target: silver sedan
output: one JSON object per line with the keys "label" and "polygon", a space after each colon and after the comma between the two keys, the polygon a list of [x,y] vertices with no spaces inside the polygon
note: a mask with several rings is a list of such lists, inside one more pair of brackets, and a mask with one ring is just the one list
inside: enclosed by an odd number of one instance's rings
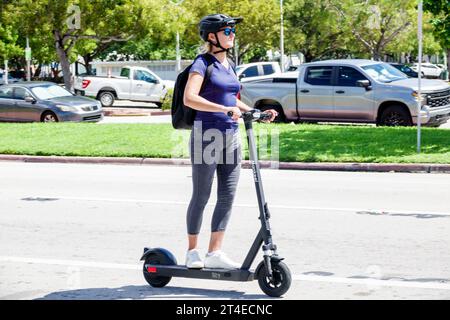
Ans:
{"label": "silver sedan", "polygon": [[22,82],[13,84],[0,86],[0,121],[27,122],[56,122],[63,121],[86,122],[96,122],[103,119],[103,113],[101,103],[91,98],[76,96],[65,89],[52,82]]}

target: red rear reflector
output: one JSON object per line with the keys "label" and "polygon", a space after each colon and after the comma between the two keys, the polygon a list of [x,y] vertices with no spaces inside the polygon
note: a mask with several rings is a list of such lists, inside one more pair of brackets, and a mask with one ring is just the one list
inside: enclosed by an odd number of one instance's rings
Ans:
{"label": "red rear reflector", "polygon": [[237,99],[239,99],[240,101],[241,95],[239,91],[237,94]]}
{"label": "red rear reflector", "polygon": [[82,83],[82,88],[84,89],[88,87],[91,82],[90,80],[83,80]]}
{"label": "red rear reflector", "polygon": [[147,270],[149,273],[156,273],[157,271],[156,267],[148,267]]}

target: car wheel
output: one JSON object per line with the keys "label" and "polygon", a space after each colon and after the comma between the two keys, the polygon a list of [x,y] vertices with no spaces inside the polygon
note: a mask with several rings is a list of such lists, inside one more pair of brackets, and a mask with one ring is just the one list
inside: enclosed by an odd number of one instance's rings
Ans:
{"label": "car wheel", "polygon": [[98,99],[101,103],[103,107],[110,107],[114,104],[115,98],[114,93],[112,92],[106,91],[99,93]]}
{"label": "car wheel", "polygon": [[382,113],[378,121],[378,125],[383,126],[411,126],[412,122],[411,117],[408,111],[403,107],[399,105],[393,105],[386,108]]}
{"label": "car wheel", "polygon": [[57,117],[54,113],[50,111],[47,111],[43,113],[41,117],[41,122],[59,122],[58,118]]}
{"label": "car wheel", "polygon": [[277,105],[262,105],[257,109],[259,109],[263,112],[268,110],[273,109],[278,112],[278,116],[276,117],[275,118],[273,122],[276,123],[282,123],[286,122],[286,118],[283,110],[281,106]]}

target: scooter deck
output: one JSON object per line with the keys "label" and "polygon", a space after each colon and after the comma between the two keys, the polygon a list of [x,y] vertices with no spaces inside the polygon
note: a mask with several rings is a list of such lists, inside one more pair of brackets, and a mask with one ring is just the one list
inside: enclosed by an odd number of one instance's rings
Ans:
{"label": "scooter deck", "polygon": [[216,280],[235,281],[245,282],[254,280],[254,273],[250,270],[237,269],[233,270],[225,269],[211,269],[207,268],[199,269],[190,269],[183,265],[158,265],[144,264],[144,270],[147,274],[156,276],[177,277],[191,278]]}

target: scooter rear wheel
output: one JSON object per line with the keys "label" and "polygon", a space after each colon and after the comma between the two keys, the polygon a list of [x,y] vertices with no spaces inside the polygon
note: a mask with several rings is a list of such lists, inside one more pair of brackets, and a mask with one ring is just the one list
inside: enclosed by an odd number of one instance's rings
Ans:
{"label": "scooter rear wheel", "polygon": [[153,287],[160,288],[166,286],[170,281],[172,277],[158,276],[151,273],[147,271],[145,265],[149,264],[154,265],[175,265],[177,261],[172,261],[172,259],[160,251],[157,251],[150,254],[145,260],[143,270],[144,277],[147,282]]}
{"label": "scooter rear wheel", "polygon": [[292,279],[291,273],[287,265],[282,262],[272,263],[273,281],[270,280],[267,274],[264,262],[261,262],[257,268],[258,272],[257,276],[259,285],[262,291],[269,296],[274,297],[279,297],[288,291],[291,285]]}

